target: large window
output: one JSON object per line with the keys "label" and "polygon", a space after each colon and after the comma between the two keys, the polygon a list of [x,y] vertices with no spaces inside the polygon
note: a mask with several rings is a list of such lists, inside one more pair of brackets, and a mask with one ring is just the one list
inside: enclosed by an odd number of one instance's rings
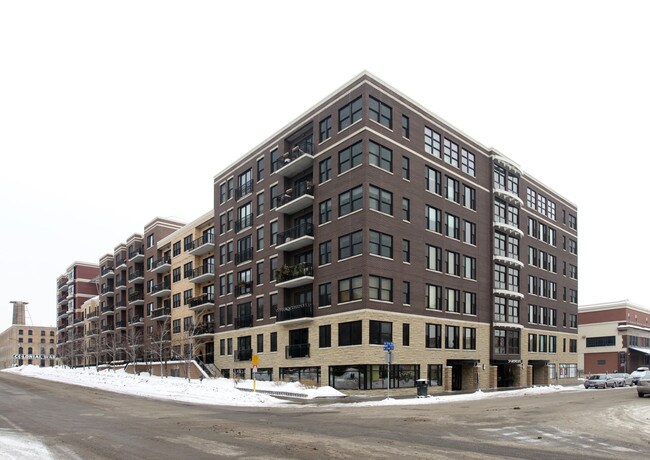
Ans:
{"label": "large window", "polygon": [[441,195],[442,191],[442,178],[441,173],[437,170],[427,166],[425,170],[425,184],[426,190],[432,192],[436,194]]}
{"label": "large window", "polygon": [[615,336],[603,336],[599,337],[586,337],[586,347],[596,347],[615,346]]}
{"label": "large window", "polygon": [[476,350],[476,328],[465,327],[463,330],[463,349]]}
{"label": "large window", "polygon": [[456,326],[446,325],[445,328],[445,349],[460,349],[460,327]]}
{"label": "large window", "polygon": [[453,166],[458,167],[459,165],[459,150],[458,145],[450,140],[445,138],[444,141],[444,161],[448,163]]}
{"label": "large window", "polygon": [[319,285],[319,306],[331,306],[331,283],[325,283]]}
{"label": "large window", "polygon": [[445,176],[446,181],[445,188],[445,197],[449,200],[453,201],[460,204],[460,185],[459,181],[449,176]]}
{"label": "large window", "polygon": [[363,205],[363,190],[362,186],[357,186],[357,187],[342,193],[339,196],[339,217],[341,217],[355,211],[362,209]]}
{"label": "large window", "polygon": [[452,238],[456,239],[460,239],[460,218],[451,214],[447,213],[446,216],[446,221],[445,232],[446,236]]}
{"label": "large window", "polygon": [[371,344],[375,344],[382,345],[386,342],[393,342],[392,333],[392,322],[376,321],[370,320],[369,325],[369,335],[370,333],[369,342]]}
{"label": "large window", "polygon": [[372,141],[369,141],[369,158],[370,164],[381,168],[387,171],[392,172],[393,164],[393,159],[392,150],[385,147]]}
{"label": "large window", "polygon": [[433,231],[437,233],[442,233],[442,214],[440,210],[431,206],[427,205],[426,208],[426,229]]}
{"label": "large window", "polygon": [[331,128],[332,123],[331,116],[329,116],[319,122],[319,142],[323,142],[331,137]]}
{"label": "large window", "polygon": [[430,128],[425,126],[424,131],[424,146],[425,152],[434,156],[440,158],[441,154],[441,138],[440,134],[434,131]]}
{"label": "large window", "polygon": [[461,170],[471,176],[475,176],[475,158],[474,154],[468,151],[463,148],[461,151]]}
{"label": "large window", "polygon": [[425,324],[426,330],[425,329],[426,336],[426,343],[425,341],[426,348],[442,348],[442,326],[439,324]]}
{"label": "large window", "polygon": [[428,284],[426,285],[425,300],[425,307],[431,309],[442,310],[442,287],[436,285]]}
{"label": "large window", "polygon": [[360,141],[351,146],[339,152],[339,174],[342,173],[359,165],[362,164],[363,156],[363,151],[362,142]]}
{"label": "large window", "polygon": [[319,224],[323,224],[331,221],[331,210],[332,206],[331,199],[327,199],[319,204]]}
{"label": "large window", "polygon": [[369,188],[369,203],[370,209],[376,210],[392,216],[393,212],[392,203],[392,193],[376,186],[370,185]]}
{"label": "large window", "polygon": [[319,178],[320,184],[324,182],[331,179],[331,156],[319,162]]}
{"label": "large window", "polygon": [[392,236],[387,234],[372,230],[369,230],[369,250],[370,254],[378,255],[392,259],[393,255],[393,240]]}
{"label": "large window", "polygon": [[369,98],[369,118],[377,122],[390,129],[392,129],[392,108],[384,103],[371,96]]}
{"label": "large window", "polygon": [[430,270],[442,271],[442,248],[430,245],[426,245],[426,268]]}
{"label": "large window", "polygon": [[362,321],[356,321],[341,323],[338,324],[338,345],[343,346],[358,345],[362,344]]}
{"label": "large window", "polygon": [[369,298],[372,300],[377,300],[389,302],[392,302],[393,298],[393,280],[390,278],[382,277],[374,275],[369,275]]}
{"label": "large window", "polygon": [[362,118],[362,99],[360,95],[359,97],[342,107],[339,111],[339,131],[354,123]]}
{"label": "large window", "polygon": [[338,285],[338,303],[342,303],[350,301],[359,300],[362,298],[362,276],[358,276],[352,277],[339,280]]}
{"label": "large window", "polygon": [[331,263],[331,241],[327,241],[319,244],[319,265],[323,265]]}
{"label": "large window", "polygon": [[331,347],[331,325],[320,325],[319,328],[319,348],[327,348]]}
{"label": "large window", "polygon": [[363,235],[361,230],[348,234],[339,237],[339,260],[354,256],[362,253],[363,249]]}

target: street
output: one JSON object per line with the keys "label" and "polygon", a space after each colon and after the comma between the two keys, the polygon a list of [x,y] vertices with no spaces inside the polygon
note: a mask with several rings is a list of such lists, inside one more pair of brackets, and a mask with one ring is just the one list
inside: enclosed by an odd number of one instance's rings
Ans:
{"label": "street", "polygon": [[23,457],[8,456],[2,439],[24,440],[27,448],[39,442],[48,448],[52,458],[112,459],[217,458],[412,458],[604,458],[645,455],[650,449],[650,398],[638,399],[635,388],[570,391],[523,397],[498,397],[481,400],[416,406],[360,407],[343,403],[298,404],[287,408],[248,408],[196,405],[139,398],[0,372],[0,458],[37,458],[26,453]]}

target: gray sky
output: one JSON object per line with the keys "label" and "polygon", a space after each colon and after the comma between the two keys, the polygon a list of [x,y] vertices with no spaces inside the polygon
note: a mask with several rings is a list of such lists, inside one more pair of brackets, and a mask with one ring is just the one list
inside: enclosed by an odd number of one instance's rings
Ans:
{"label": "gray sky", "polygon": [[1,231],[0,331],[11,323],[10,300],[26,300],[35,325],[55,325],[56,279],[73,261],[95,262],[156,216],[175,217],[188,222],[211,208],[214,175],[363,70],[369,71],[483,144],[494,147],[520,164],[522,168],[579,206],[579,299],[581,304],[627,299],[650,306],[644,261],[650,259],[645,239],[648,147],[644,134],[650,125],[649,2],[552,2],[493,2],[333,1],[322,3],[295,1],[204,2],[128,1],[98,2],[0,2],[0,169]]}

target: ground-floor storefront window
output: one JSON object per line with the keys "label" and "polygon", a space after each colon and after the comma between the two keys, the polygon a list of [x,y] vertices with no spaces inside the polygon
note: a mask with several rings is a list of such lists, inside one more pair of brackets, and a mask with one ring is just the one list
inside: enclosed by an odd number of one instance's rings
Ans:
{"label": "ground-floor storefront window", "polygon": [[[384,389],[388,388],[388,365],[363,365],[329,366],[329,385],[337,389],[346,390],[365,390]],[[410,388],[415,387],[415,381],[419,378],[420,370],[419,365],[410,364],[412,365],[397,364],[390,367],[390,388]]]}
{"label": "ground-floor storefront window", "polygon": [[560,370],[559,377],[560,379],[567,378],[577,378],[577,363],[560,363],[559,366],[559,372]]}
{"label": "ground-floor storefront window", "polygon": [[320,387],[320,367],[286,367],[279,369],[281,381],[298,382],[310,384],[314,384]]}

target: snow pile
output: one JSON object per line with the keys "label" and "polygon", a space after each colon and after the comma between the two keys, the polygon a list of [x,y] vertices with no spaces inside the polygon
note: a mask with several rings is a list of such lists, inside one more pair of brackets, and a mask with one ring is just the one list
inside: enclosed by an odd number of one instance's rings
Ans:
{"label": "snow pile", "polygon": [[[336,398],[345,396],[346,395],[330,386],[314,387],[306,387],[302,384],[298,382],[289,383],[279,382],[257,381],[255,384],[256,390],[274,392],[279,392],[297,395],[304,399],[327,398]],[[241,389],[252,390],[254,385],[253,380],[242,380],[236,384],[236,388]]]}

